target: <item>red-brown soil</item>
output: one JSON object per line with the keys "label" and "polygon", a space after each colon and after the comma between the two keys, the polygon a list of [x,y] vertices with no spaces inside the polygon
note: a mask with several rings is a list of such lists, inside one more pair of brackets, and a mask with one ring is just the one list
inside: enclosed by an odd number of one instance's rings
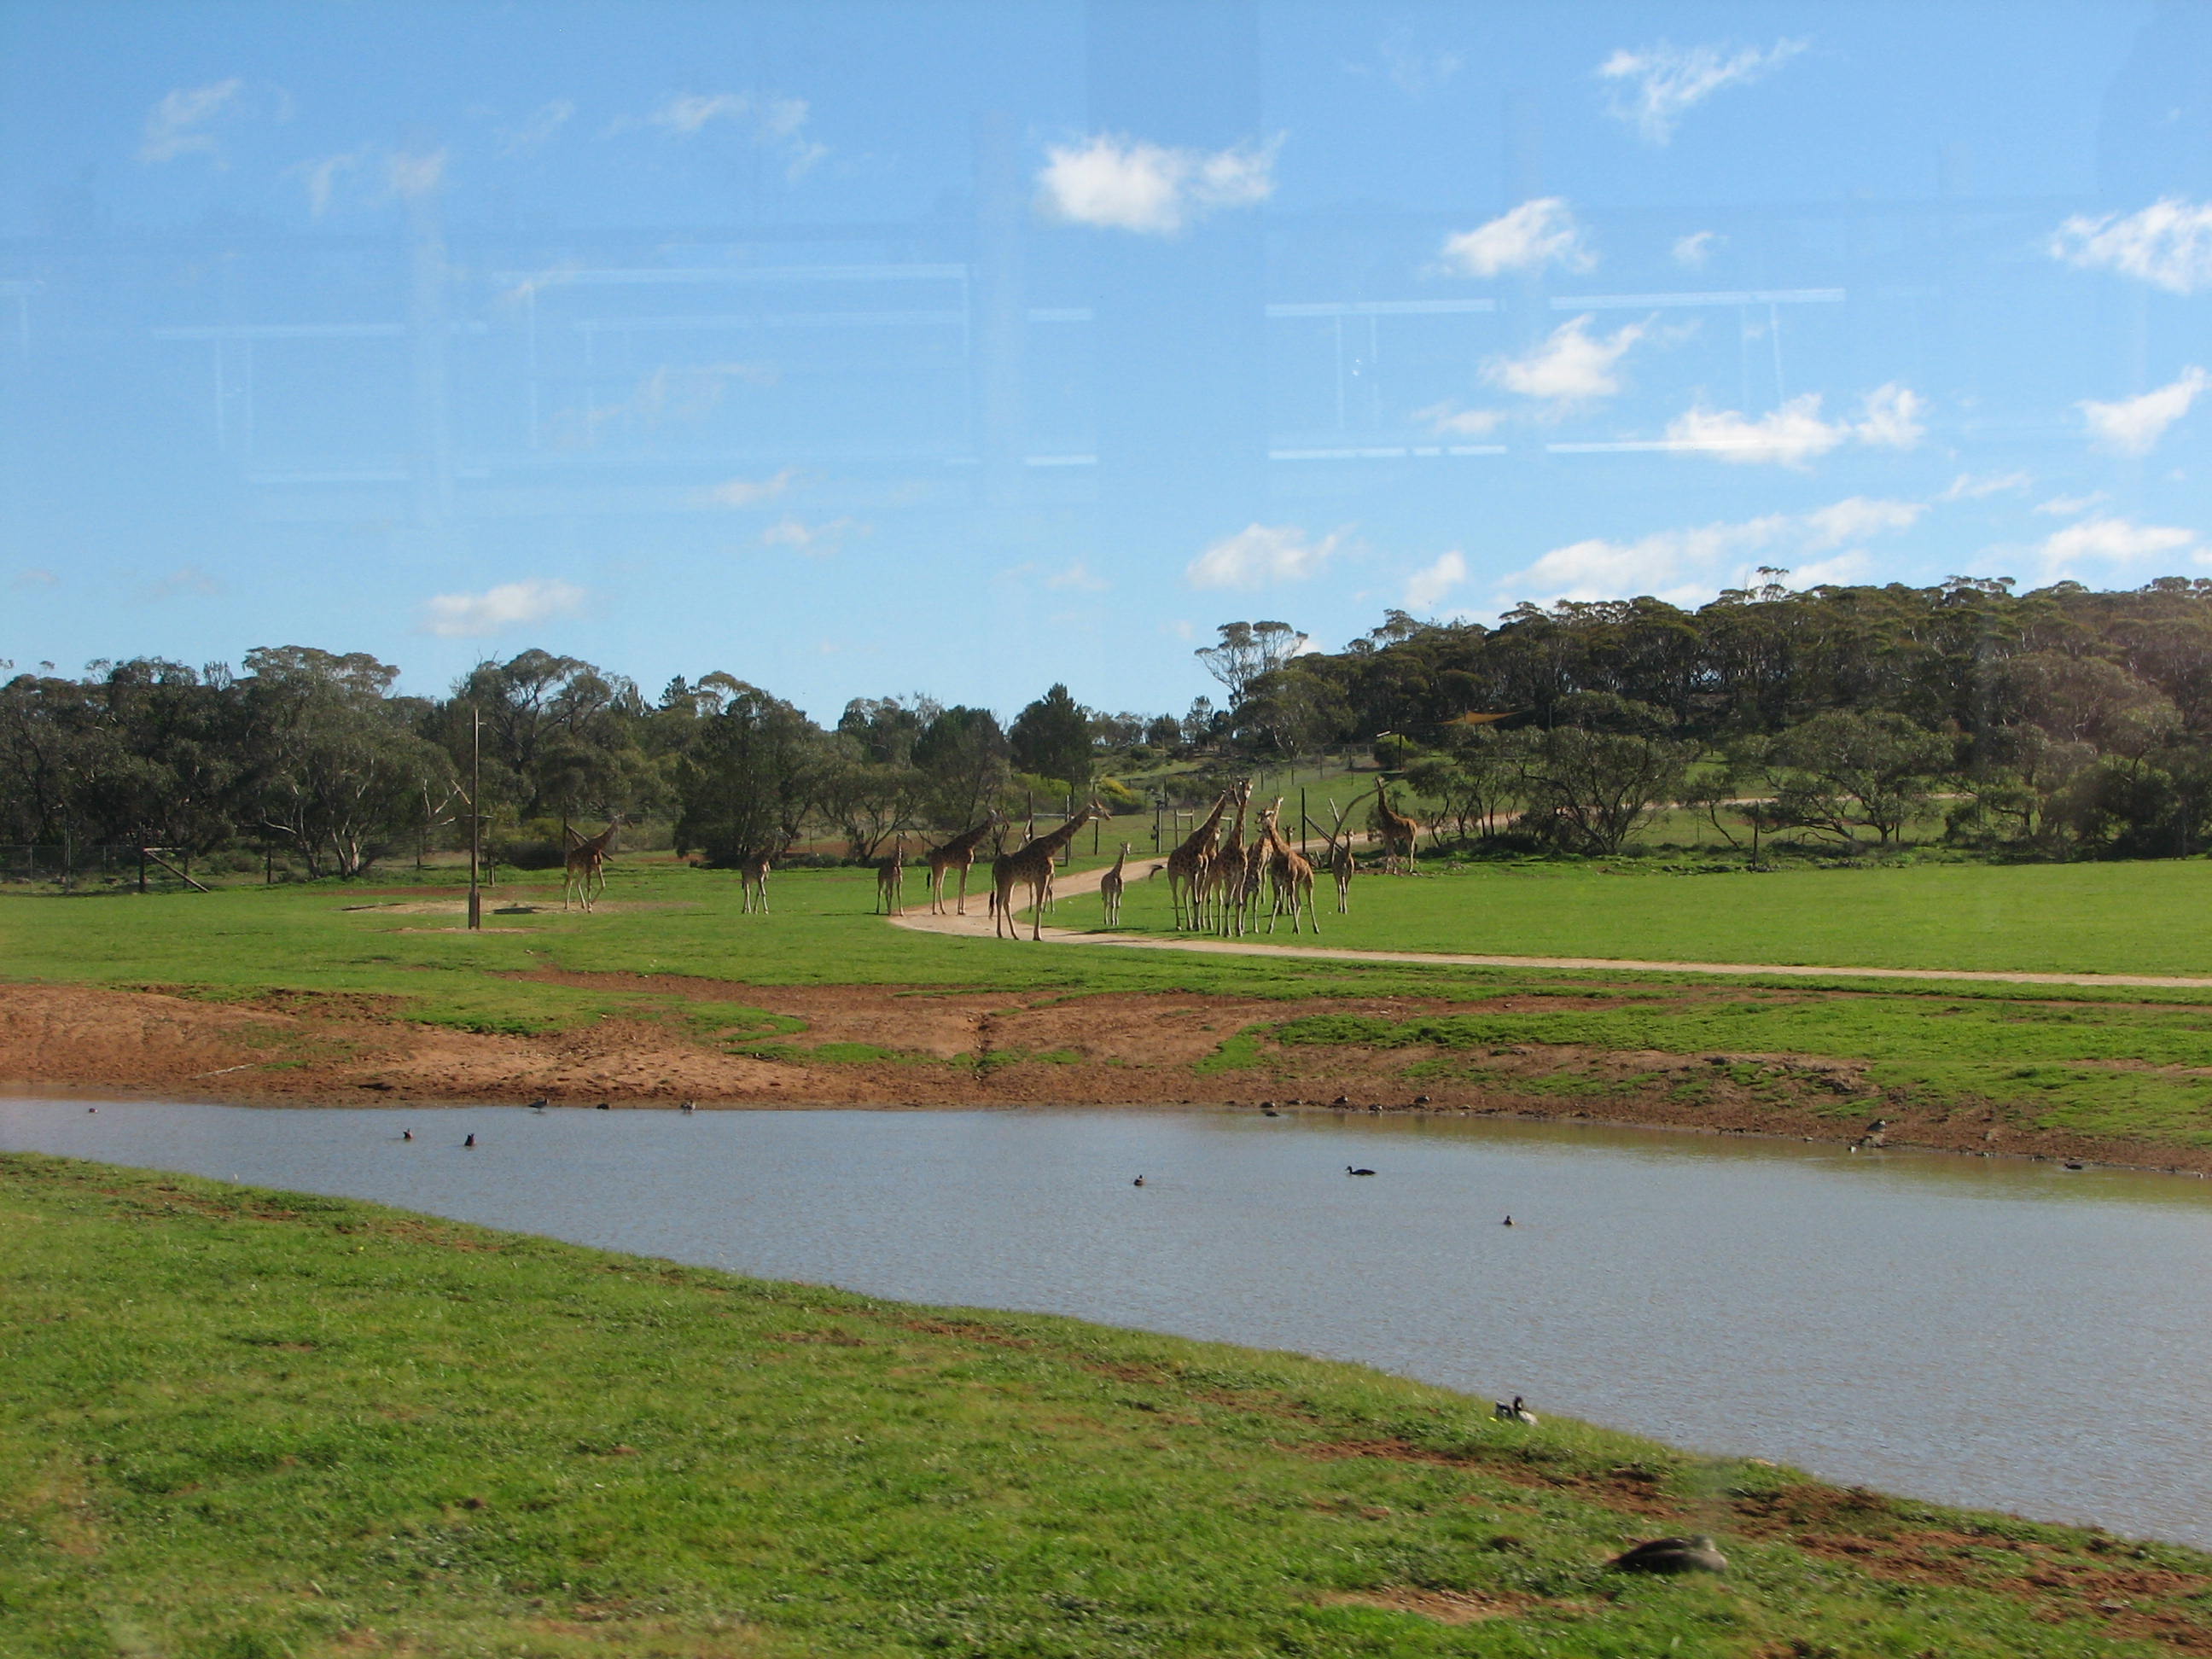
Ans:
{"label": "red-brown soil", "polygon": [[[0,1088],[310,1104],[532,1100],[651,1107],[690,1098],[704,1106],[1135,1104],[1331,1105],[1341,1095],[1363,1113],[1478,1113],[1849,1140],[1864,1127],[1863,1113],[1839,1107],[1880,1094],[1850,1064],[1818,1056],[1642,1054],[1531,1044],[1489,1054],[1479,1076],[1408,1081],[1405,1068],[1430,1057],[1424,1049],[1267,1048],[1262,1066],[1206,1072],[1197,1066],[1241,1030],[1298,1013],[1347,1012],[1396,1019],[1454,1010],[1455,1004],[1410,999],[1319,1000],[1297,1005],[1186,993],[1053,996],[869,986],[762,987],[691,977],[545,971],[529,977],[664,998],[671,1015],[608,1018],[562,1034],[488,1035],[405,1020],[398,1000],[350,994],[272,992],[241,1004],[146,992],[32,984],[0,987]],[[1948,1114],[1887,1098],[1887,1145],[2212,1170],[2212,1153],[2021,1128],[1966,1109]],[[690,1002],[735,1002],[805,1021],[804,1033],[731,1043],[690,1029],[676,1012]],[[808,1052],[834,1043],[864,1045],[899,1057],[823,1060]],[[1759,1066],[1755,1085],[1736,1081],[1747,1061]],[[1544,1092],[1571,1077],[1574,1093]],[[772,1044],[766,1056],[732,1051]]]}

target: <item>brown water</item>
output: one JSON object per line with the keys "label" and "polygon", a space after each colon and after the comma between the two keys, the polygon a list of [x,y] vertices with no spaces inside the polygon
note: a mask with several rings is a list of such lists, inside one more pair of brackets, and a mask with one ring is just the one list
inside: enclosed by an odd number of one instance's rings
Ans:
{"label": "brown water", "polygon": [[472,1109],[307,1110],[21,1100],[0,1103],[0,1145],[359,1198],[576,1242],[910,1299],[1024,1309],[1343,1358],[1698,1447],[1791,1462],[1832,1480],[2212,1547],[2212,1184],[2186,1177],[1702,1136],[1461,1119],[1381,1120],[1131,1110],[700,1113]]}

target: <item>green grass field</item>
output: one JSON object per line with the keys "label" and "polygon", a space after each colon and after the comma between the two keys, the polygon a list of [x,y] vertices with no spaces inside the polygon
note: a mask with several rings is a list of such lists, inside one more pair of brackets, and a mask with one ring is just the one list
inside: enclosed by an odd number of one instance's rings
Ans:
{"label": "green grass field", "polygon": [[[1685,874],[1631,860],[1610,864],[1526,862],[1428,866],[1414,878],[1357,877],[1351,915],[1334,914],[1333,885],[1323,873],[1316,894],[1324,943],[1359,948],[1662,960],[1976,970],[2212,975],[2212,860],[2068,865],[1933,864]],[[1134,887],[1122,915],[1124,928],[1164,930],[1170,921],[1164,881]],[[1096,900],[1072,901],[1061,920],[1096,915]],[[1272,937],[1291,943],[1285,920]]]}
{"label": "green grass field", "polygon": [[[1018,1315],[919,1308],[586,1250],[347,1202],[17,1155],[1,1158],[0,1650],[23,1659],[503,1656],[1363,1655],[2106,1656],[2172,1652],[2160,1628],[2204,1643],[2212,1560],[2186,1550],[1823,1488],[1784,1468],[1706,1460],[1574,1423],[1498,1424],[1484,1403],[1353,1367]],[[1638,1538],[1710,1530],[1732,1560],[1725,1578],[1630,1578],[1601,1564]]]}

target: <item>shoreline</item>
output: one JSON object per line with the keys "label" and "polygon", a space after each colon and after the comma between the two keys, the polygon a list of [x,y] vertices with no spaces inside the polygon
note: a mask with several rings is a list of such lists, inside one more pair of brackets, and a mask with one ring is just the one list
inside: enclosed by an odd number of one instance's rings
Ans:
{"label": "shoreline", "polygon": [[[1155,1109],[1346,1110],[1369,1116],[1476,1116],[1846,1145],[1862,1139],[1873,1115],[1887,1119],[1884,1146],[2192,1175],[2212,1175],[2212,1149],[2021,1125],[1972,1098],[1941,1109],[1878,1088],[1854,1062],[1796,1055],[1604,1050],[1566,1045],[1517,1045],[1492,1052],[1480,1077],[1405,1074],[1422,1050],[1304,1047],[1224,1065],[1227,1044],[1253,1027],[1317,1011],[1402,1016],[1452,1006],[1432,1000],[1329,998],[1297,1003],[1188,993],[1103,994],[1076,998],[890,986],[749,987],[661,977],[653,988],[704,1001],[736,994],[805,1030],[831,1056],[773,1042],[716,1045],[661,1020],[608,1018],[567,1032],[517,1036],[408,1022],[380,999],[339,993],[276,992],[248,1002],[214,1001],[166,992],[21,983],[0,989],[0,1092],[118,1101],[159,1098],[249,1105],[436,1107],[521,1104],[541,1097],[563,1107],[659,1109],[692,1099],[703,1109],[1007,1109],[1042,1106]],[[564,974],[566,983],[634,988],[639,976]]]}

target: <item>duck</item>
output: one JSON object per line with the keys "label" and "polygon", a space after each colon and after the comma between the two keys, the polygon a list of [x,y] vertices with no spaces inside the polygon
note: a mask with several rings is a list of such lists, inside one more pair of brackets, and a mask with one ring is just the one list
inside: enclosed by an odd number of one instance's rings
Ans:
{"label": "duck", "polygon": [[1698,1534],[1689,1537],[1665,1537],[1640,1542],[1610,1560],[1607,1565],[1619,1571],[1666,1574],[1702,1571],[1718,1573],[1727,1571],[1728,1561],[1710,1535]]}
{"label": "duck", "polygon": [[1525,1407],[1523,1396],[1516,1395],[1509,1401],[1494,1401],[1494,1415],[1498,1419],[1533,1425],[1539,1422],[1537,1416]]}
{"label": "duck", "polygon": [[690,1113],[696,1111],[696,1102],[687,1099],[680,1103],[678,1109],[680,1112]]}
{"label": "duck", "polygon": [[471,1133],[467,1134],[463,1144],[465,1148],[474,1148],[477,1145],[477,1139],[475,1133]]}
{"label": "duck", "polygon": [[602,1110],[612,1110],[611,1103],[603,1102],[597,1104],[596,1109]]}
{"label": "duck", "polygon": [[1513,1227],[1516,1224],[1509,1212],[1504,1216],[1502,1224],[1506,1227]]}
{"label": "duck", "polygon": [[1133,1186],[1139,1188],[1146,1186],[1146,1179],[1144,1176],[1140,1175],[1133,1181]]}
{"label": "duck", "polygon": [[1355,1176],[1371,1176],[1376,1173],[1374,1169],[1364,1167],[1357,1167],[1347,1164],[1346,1169],[1346,1175]]}
{"label": "duck", "polygon": [[528,1109],[535,1110],[543,1110],[550,1105],[550,1100],[546,1097],[541,1097],[526,1103]]}
{"label": "duck", "polygon": [[403,1141],[412,1141],[414,1138],[411,1129],[404,1129],[402,1135]]}

